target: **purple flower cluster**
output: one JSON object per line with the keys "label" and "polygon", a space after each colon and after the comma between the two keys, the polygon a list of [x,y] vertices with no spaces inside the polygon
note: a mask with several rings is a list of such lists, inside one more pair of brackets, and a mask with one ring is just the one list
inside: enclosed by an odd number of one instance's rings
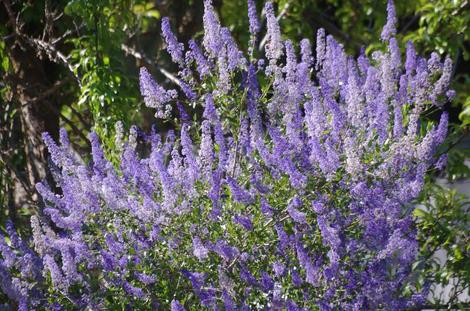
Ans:
{"label": "purple flower cluster", "polygon": [[145,102],[146,106],[157,109],[155,116],[159,118],[166,118],[170,115],[172,108],[169,102],[177,97],[177,92],[174,90],[166,90],[155,82],[146,68],[141,68],[140,73],[140,90]]}
{"label": "purple flower cluster", "polygon": [[[191,124],[185,116],[177,132],[143,134],[134,130],[144,145],[137,149],[135,137],[123,144],[120,165],[117,169],[107,160],[95,134],[91,134],[92,160],[86,165],[72,152],[64,131],[58,145],[46,134],[44,138],[55,166],[60,170],[56,182],[62,193],[56,195],[46,183],[36,185],[45,206],[42,214],[31,218],[33,238],[30,244],[22,240],[11,225],[6,226],[8,239],[0,235],[0,289],[21,311],[33,308],[84,308],[99,309],[116,307],[137,308],[240,310],[262,309],[273,310],[370,310],[381,309],[400,310],[416,306],[427,293],[414,278],[412,267],[418,248],[411,212],[411,205],[422,189],[426,170],[434,166],[443,167],[446,159],[435,154],[447,135],[448,117],[445,111],[436,125],[426,132],[420,129],[421,115],[432,106],[440,107],[449,94],[450,60],[441,61],[435,54],[429,59],[418,57],[409,42],[403,62],[395,37],[396,18],[393,3],[387,4],[388,20],[381,37],[389,49],[373,53],[371,59],[362,54],[356,59],[346,54],[342,45],[320,29],[314,52],[308,39],[300,42],[300,58],[296,55],[294,43],[282,40],[272,3],[266,3],[267,34],[266,55],[269,64],[264,71],[256,59],[249,63],[226,28],[221,26],[210,0],[205,0],[203,50],[196,41],[191,41],[183,61],[184,48],[170,31],[168,20],[164,19],[162,27],[172,59],[184,68],[185,76],[217,81],[201,85],[193,95],[204,110],[202,124]],[[156,109],[158,117],[167,117],[178,94],[161,88],[143,68],[140,77],[142,94],[147,105]],[[254,1],[248,0],[251,35],[255,36],[260,29]],[[239,121],[226,122],[234,110],[240,117]]]}
{"label": "purple flower cluster", "polygon": [[183,59],[183,55],[184,45],[178,42],[176,37],[172,31],[171,28],[169,20],[167,17],[163,17],[161,25],[162,33],[167,45],[167,49],[172,59],[175,63],[183,63],[184,57]]}

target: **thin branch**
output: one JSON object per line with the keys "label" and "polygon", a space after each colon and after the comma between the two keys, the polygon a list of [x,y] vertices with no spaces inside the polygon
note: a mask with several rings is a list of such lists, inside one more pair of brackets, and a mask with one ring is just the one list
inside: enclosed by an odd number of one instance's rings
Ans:
{"label": "thin branch", "polygon": [[[287,12],[289,7],[290,7],[290,1],[286,3],[283,9],[277,17],[277,19],[278,23]],[[268,36],[267,32],[261,41],[259,45],[259,46],[258,50],[261,51],[263,50],[268,38]]]}
{"label": "thin branch", "polygon": [[[26,103],[22,104],[22,107],[28,106],[36,103],[43,100],[49,96],[55,93],[60,90],[60,88],[68,82],[69,82],[71,78],[70,77],[66,77],[66,78],[56,82],[52,87],[44,92],[39,96],[34,98],[30,101]],[[66,103],[65,104],[66,106],[71,109],[72,113],[77,116],[77,117],[82,124],[89,128],[91,126],[75,108],[73,108],[72,104]],[[73,122],[64,116],[60,112],[60,116],[66,123],[70,121],[73,125]],[[58,113],[57,109],[55,112]]]}
{"label": "thin branch", "polygon": [[9,162],[10,154],[5,154],[6,158],[7,156],[7,161],[2,160],[2,158],[0,158],[0,164],[1,164],[10,171],[10,177],[14,180],[15,180],[20,183],[23,188],[28,192],[26,193],[32,193],[34,192],[29,184],[21,178],[18,176],[22,176],[21,175],[14,166],[9,164]]}
{"label": "thin branch", "polygon": [[17,21],[13,12],[11,8],[11,5],[9,0],[3,0],[3,3],[7,12],[9,19],[9,21],[14,30],[16,35],[19,33],[19,29]]}
{"label": "thin branch", "polygon": [[[121,44],[121,48],[126,54],[130,55],[139,60],[143,61],[145,65],[153,67],[155,66],[155,62],[150,59],[141,53],[130,47],[124,44]],[[175,76],[166,70],[162,68],[158,67],[157,70],[161,73],[167,78],[174,83],[180,87],[181,87],[181,83],[179,79]]]}
{"label": "thin branch", "polygon": [[88,141],[88,139],[84,133],[69,119],[60,112],[57,108],[52,105],[47,101],[44,101],[45,104],[48,109],[55,114],[61,118],[65,123],[69,125],[74,132],[78,135],[86,142]]}
{"label": "thin branch", "polygon": [[45,23],[43,29],[42,40],[45,40],[48,35],[49,37],[52,32],[53,22],[53,15],[50,10],[50,0],[46,0],[44,4],[44,11]]}
{"label": "thin branch", "polygon": [[[75,78],[79,86],[82,87],[80,78],[75,72],[74,68],[69,62],[67,58],[52,44],[43,40],[35,38],[31,38],[23,33],[22,32],[19,26],[19,23],[17,19],[15,19],[13,11],[9,0],[2,0],[5,7],[16,36],[22,39],[28,43],[32,47],[38,51],[46,52],[45,53],[51,61],[64,65],[70,72]],[[48,27],[50,13],[49,15],[47,0],[46,3],[46,21],[45,32]],[[46,35],[43,33],[43,37]]]}
{"label": "thin branch", "polygon": [[421,15],[416,14],[416,16],[415,14],[411,20],[410,18],[410,20],[400,31],[399,29],[399,33],[405,33],[408,29],[420,16]]}
{"label": "thin branch", "polygon": [[443,152],[442,153],[442,154],[446,154],[447,153],[452,149],[458,145],[459,145],[462,140],[468,135],[470,131],[466,128],[464,128],[463,131],[462,135],[460,135],[456,141],[449,145],[447,149]]}
{"label": "thin branch", "polygon": [[75,132],[84,140],[82,141],[88,142],[88,139],[86,135],[79,129],[78,129],[74,123],[61,113],[59,115],[61,119],[71,127],[74,132]]}
{"label": "thin branch", "polygon": [[[241,255],[242,254],[240,254],[236,256],[228,266],[227,269],[230,269],[237,262]],[[283,217],[276,221],[276,225],[277,224],[281,223],[290,217],[289,213],[283,216]],[[274,223],[274,218],[271,218],[268,222],[263,225],[262,230],[263,230],[269,226],[273,221]],[[246,247],[246,238],[243,242],[243,248]],[[283,211],[282,210],[281,214],[287,212],[287,209]]]}
{"label": "thin branch", "polygon": [[92,127],[91,126],[83,117],[81,113],[76,110],[70,102],[70,104],[66,103],[67,107],[71,110],[73,114],[75,114],[82,124],[86,126],[88,128]]}
{"label": "thin branch", "polygon": [[162,68],[158,68],[159,71],[167,78],[174,83],[180,87],[181,87],[181,83],[179,79],[166,70]]}
{"label": "thin branch", "polygon": [[147,65],[153,66],[153,61],[144,55],[137,51],[133,48],[127,45],[123,44],[121,44],[121,49],[128,55],[130,55],[137,59],[142,61]]}
{"label": "thin branch", "polygon": [[80,88],[82,87],[80,78],[78,74],[76,74],[72,64],[70,64],[67,58],[51,44],[42,40],[34,38],[30,38],[26,36],[22,37],[33,47],[40,51],[44,51],[50,60],[57,63],[65,65],[73,76],[78,84]]}
{"label": "thin branch", "polygon": [[30,101],[21,105],[24,106],[22,107],[34,104],[42,100],[55,93],[64,85],[71,80],[69,79],[71,78],[67,77],[66,78],[56,82],[53,86],[38,96],[34,98]]}
{"label": "thin branch", "polygon": [[52,40],[51,44],[54,45],[61,41],[68,36],[73,33],[73,31],[69,29],[70,30],[65,31],[61,36],[57,38]]}
{"label": "thin branch", "polygon": [[64,12],[60,12],[56,17],[55,16],[53,20],[54,22],[58,20],[62,17],[64,16]]}

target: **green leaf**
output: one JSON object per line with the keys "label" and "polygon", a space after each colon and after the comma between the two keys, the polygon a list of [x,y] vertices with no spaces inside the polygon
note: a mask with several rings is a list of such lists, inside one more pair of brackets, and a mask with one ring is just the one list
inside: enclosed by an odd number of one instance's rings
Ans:
{"label": "green leaf", "polygon": [[429,214],[429,213],[421,209],[417,208],[413,211],[413,215],[416,217],[420,218],[424,218],[428,216]]}

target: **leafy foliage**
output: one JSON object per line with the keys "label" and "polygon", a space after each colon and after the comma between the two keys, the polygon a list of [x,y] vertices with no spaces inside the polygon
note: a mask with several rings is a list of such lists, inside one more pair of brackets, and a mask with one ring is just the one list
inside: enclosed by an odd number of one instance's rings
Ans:
{"label": "leafy foliage", "polygon": [[441,286],[452,285],[449,299],[433,295],[433,303],[444,305],[460,305],[459,295],[467,293],[470,282],[470,254],[468,228],[470,221],[469,213],[470,201],[464,196],[459,194],[454,190],[449,190],[437,185],[429,185],[422,194],[423,206],[418,208],[413,212],[417,220],[418,234],[424,259],[415,262],[415,269],[423,271],[423,277],[428,278]]}

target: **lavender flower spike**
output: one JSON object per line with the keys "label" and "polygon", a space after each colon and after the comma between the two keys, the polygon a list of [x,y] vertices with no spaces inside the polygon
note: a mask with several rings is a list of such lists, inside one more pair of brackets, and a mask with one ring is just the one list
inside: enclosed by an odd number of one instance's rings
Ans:
{"label": "lavender flower spike", "polygon": [[177,300],[173,300],[171,303],[171,311],[185,311],[185,309]]}
{"label": "lavender flower spike", "polygon": [[172,108],[168,103],[172,100],[176,98],[177,94],[175,90],[166,90],[155,82],[145,67],[140,68],[140,90],[142,95],[143,95],[146,106],[157,109],[155,115],[157,118],[161,118],[165,119],[169,117]]}
{"label": "lavender flower spike", "polygon": [[203,18],[204,32],[203,44],[210,57],[215,58],[218,56],[223,44],[220,37],[221,26],[217,16],[212,5],[212,0],[204,0],[204,14]]}
{"label": "lavender flower spike", "polygon": [[183,44],[178,42],[176,37],[172,31],[171,28],[169,20],[166,16],[162,20],[161,24],[162,34],[164,38],[167,45],[167,50],[171,56],[172,60],[176,63],[181,64],[183,64],[184,59],[183,58],[183,52],[184,46]]}
{"label": "lavender flower spike", "polygon": [[266,56],[271,62],[275,62],[282,56],[283,52],[283,44],[281,38],[280,28],[274,12],[273,4],[270,2],[265,3],[265,11],[267,23],[267,42],[265,47],[266,51]]}
{"label": "lavender flower spike", "polygon": [[247,0],[248,7],[249,27],[250,34],[253,36],[256,36],[260,29],[259,19],[258,18],[256,10],[256,4],[254,0]]}
{"label": "lavender flower spike", "polygon": [[395,8],[393,1],[394,0],[388,0],[387,5],[387,20],[386,24],[383,29],[381,35],[381,40],[383,41],[387,41],[393,36],[396,34],[396,28],[397,20]]}

